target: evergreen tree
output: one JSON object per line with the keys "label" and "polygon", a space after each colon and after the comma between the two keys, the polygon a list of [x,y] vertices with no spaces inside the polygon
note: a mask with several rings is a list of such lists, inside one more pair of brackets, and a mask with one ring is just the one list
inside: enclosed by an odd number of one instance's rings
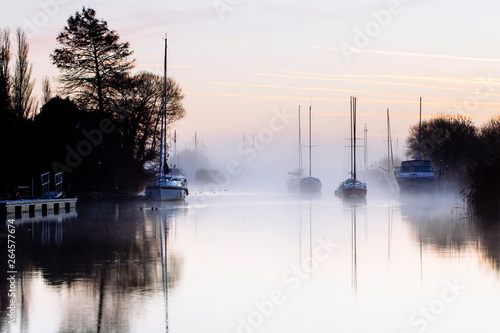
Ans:
{"label": "evergreen tree", "polygon": [[61,72],[60,79],[63,91],[68,94],[74,94],[75,101],[84,109],[96,109],[102,112],[109,111],[111,102],[116,92],[116,86],[130,71],[133,67],[133,60],[128,59],[133,53],[129,48],[129,42],[119,42],[119,35],[114,31],[109,29],[106,21],[96,18],[96,13],[94,9],[83,7],[82,12],[77,12],[67,20],[67,24],[57,38],[60,48],[55,49],[51,56],[53,62]]}

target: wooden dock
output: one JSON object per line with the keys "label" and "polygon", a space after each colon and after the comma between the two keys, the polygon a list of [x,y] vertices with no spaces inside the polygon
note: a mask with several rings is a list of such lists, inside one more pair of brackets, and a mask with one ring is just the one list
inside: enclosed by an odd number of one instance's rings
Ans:
{"label": "wooden dock", "polygon": [[15,219],[36,218],[74,213],[76,209],[77,198],[58,198],[54,199],[36,199],[10,200],[0,201],[0,216],[4,217],[7,219]]}

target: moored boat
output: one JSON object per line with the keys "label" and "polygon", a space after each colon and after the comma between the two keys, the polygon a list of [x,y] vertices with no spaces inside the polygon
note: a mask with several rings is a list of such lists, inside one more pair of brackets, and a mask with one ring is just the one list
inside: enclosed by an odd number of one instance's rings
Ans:
{"label": "moored boat", "polygon": [[431,162],[426,160],[409,160],[401,162],[401,166],[395,168],[394,173],[397,186],[400,193],[410,193],[431,192],[435,192],[438,187],[438,182]]}
{"label": "moored boat", "polygon": [[311,106],[309,109],[309,176],[301,179],[299,184],[299,188],[301,193],[317,193],[321,192],[322,188],[322,183],[318,178],[312,177],[311,156],[311,147],[312,149],[311,140]]}
{"label": "moored boat", "polygon": [[367,194],[367,188],[366,183],[361,182],[357,179],[356,168],[356,109],[357,97],[351,97],[350,102],[351,131],[351,143],[350,147],[351,151],[351,172],[350,170],[351,177],[346,180],[340,184],[338,189],[336,190],[336,194],[338,194],[345,198],[365,198]]}
{"label": "moored boat", "polygon": [[[187,180],[182,171],[174,166],[171,170],[168,165],[167,143],[166,141],[167,123],[166,114],[167,96],[166,92],[167,80],[166,70],[167,64],[167,40],[165,37],[164,73],[163,94],[161,117],[161,131],[160,135],[161,139],[160,144],[159,172],[158,177],[153,184],[147,185],[145,192],[146,196],[151,200],[165,201],[168,200],[184,200],[188,193]],[[175,146],[176,136],[174,133],[174,144]]]}
{"label": "moored boat", "polygon": [[188,194],[187,181],[183,174],[179,171],[175,171],[172,175],[172,173],[166,175],[155,181],[155,183],[147,186],[146,191],[146,195],[149,199],[154,200],[162,201],[171,200],[184,200]]}
{"label": "moored boat", "polygon": [[422,141],[422,98],[420,98],[419,135],[419,156],[412,160],[403,161],[400,166],[394,168],[394,175],[397,186],[400,193],[431,193],[437,191],[438,187],[438,180],[435,174],[431,161],[427,160],[422,160],[422,151],[421,147]]}
{"label": "moored boat", "polygon": [[342,183],[341,190],[342,196],[346,198],[362,198],[366,197],[367,193],[367,188],[366,183],[363,183],[357,179],[351,178],[346,180]]}
{"label": "moored boat", "polygon": [[300,180],[300,191],[304,193],[316,193],[321,192],[322,188],[322,184],[320,180],[318,178],[312,177],[307,177]]}

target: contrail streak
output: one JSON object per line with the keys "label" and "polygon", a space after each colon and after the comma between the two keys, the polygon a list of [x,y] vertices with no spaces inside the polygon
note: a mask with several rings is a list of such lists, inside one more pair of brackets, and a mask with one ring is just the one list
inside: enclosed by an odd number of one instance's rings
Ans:
{"label": "contrail streak", "polygon": [[[358,53],[366,53],[387,55],[404,56],[419,57],[434,58],[447,59],[468,61],[491,62],[500,62],[500,59],[490,58],[482,58],[459,56],[448,55],[434,54],[426,54],[410,52],[387,51],[373,50],[360,49],[356,48],[352,48],[348,50]],[[341,51],[343,50],[339,48],[332,47],[328,50]],[[313,47],[319,49],[326,49],[319,47]]]}

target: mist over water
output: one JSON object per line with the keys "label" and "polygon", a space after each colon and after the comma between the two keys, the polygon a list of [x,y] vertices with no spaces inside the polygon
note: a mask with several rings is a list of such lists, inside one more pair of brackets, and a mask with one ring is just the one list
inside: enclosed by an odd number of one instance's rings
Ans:
{"label": "mist over water", "polygon": [[[80,205],[75,216],[22,221],[18,226],[18,255],[21,271],[17,291],[20,302],[18,323],[10,332],[98,331],[143,332],[167,332],[187,332],[424,332],[496,332],[499,301],[499,227],[473,224],[468,218],[459,196],[407,197],[386,194],[371,187],[365,201],[341,200],[328,190],[315,197],[286,192],[284,182],[280,191],[253,191],[242,181],[241,186],[221,191],[193,191],[183,203],[158,203],[143,201],[106,202]],[[2,332],[8,332],[7,318],[4,312],[1,320]],[[2,292],[8,288],[2,280]]]}

